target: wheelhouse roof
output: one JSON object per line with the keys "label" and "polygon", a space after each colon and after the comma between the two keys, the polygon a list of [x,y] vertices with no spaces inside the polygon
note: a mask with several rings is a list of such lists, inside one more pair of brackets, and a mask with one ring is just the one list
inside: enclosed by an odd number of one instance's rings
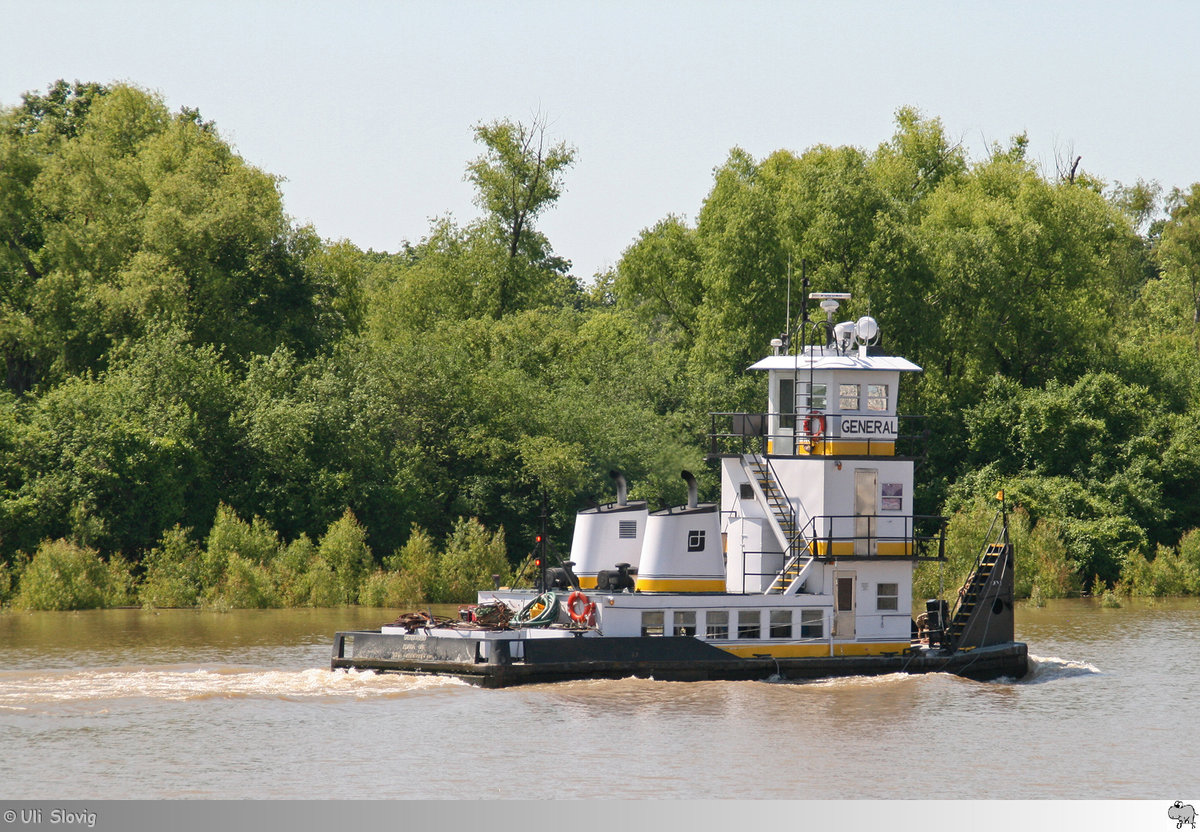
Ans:
{"label": "wheelhouse roof", "polygon": [[909,372],[919,372],[923,368],[906,359],[898,356],[869,355],[863,358],[856,352],[844,354],[823,351],[810,355],[778,355],[768,356],[747,368],[751,370],[807,370],[811,368],[817,370],[875,370]]}

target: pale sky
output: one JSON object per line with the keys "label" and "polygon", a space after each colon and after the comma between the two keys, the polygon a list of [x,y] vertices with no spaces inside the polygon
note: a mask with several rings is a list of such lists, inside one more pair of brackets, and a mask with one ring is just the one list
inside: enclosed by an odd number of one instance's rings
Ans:
{"label": "pale sky", "polygon": [[672,212],[693,221],[712,183],[712,172],[736,144],[760,158],[775,150],[849,144],[870,150],[891,137],[895,110],[914,104],[980,158],[988,145],[1027,131],[1031,155],[1053,174],[1056,157],[1083,156],[1082,168],[1108,182],[1158,181],[1167,189],[1200,180],[1200,7],[1193,3],[773,2],[340,2],[153,2],[0,0],[0,106],[16,105],[23,91],[44,89],[55,80],[124,81],[160,93],[172,110],[196,106],[249,163],[281,178],[287,212],[325,238],[390,252],[427,234],[430,218],[449,213],[462,224],[478,215],[464,168],[481,150],[472,142],[472,125],[504,117],[528,121],[536,111],[549,117],[551,137],[575,145],[578,159],[566,176],[566,192],[539,226],[582,279],[614,264],[639,232]]}

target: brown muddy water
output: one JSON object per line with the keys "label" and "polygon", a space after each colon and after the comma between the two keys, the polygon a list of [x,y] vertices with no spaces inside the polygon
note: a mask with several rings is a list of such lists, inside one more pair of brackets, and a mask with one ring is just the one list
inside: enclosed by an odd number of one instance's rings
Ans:
{"label": "brown muddy water", "polygon": [[377,626],[394,618],[395,611],[364,609],[210,612],[117,610],[71,613],[0,613],[0,799],[195,798],[891,798],[1139,798],[1169,801],[1197,793],[1200,781],[1200,600],[1128,602],[1121,609],[1104,609],[1086,599],[1018,607],[1018,637],[1029,644],[1034,669],[1026,680],[978,683],[943,675],[843,679],[809,683],[593,681],[485,691],[454,680],[328,670],[330,637],[335,630]]}

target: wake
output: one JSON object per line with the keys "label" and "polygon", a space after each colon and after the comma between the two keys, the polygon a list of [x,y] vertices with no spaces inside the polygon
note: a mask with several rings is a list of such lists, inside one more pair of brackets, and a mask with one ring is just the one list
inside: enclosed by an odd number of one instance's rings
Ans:
{"label": "wake", "polygon": [[0,673],[0,709],[23,710],[38,703],[66,703],[86,700],[145,699],[187,701],[192,700],[254,698],[309,701],[332,700],[355,700],[399,697],[434,689],[467,686],[461,680],[445,677],[380,674],[370,671],[311,669],[297,670],[270,670],[236,667],[175,667],[154,668],[111,668],[64,671],[25,671]]}

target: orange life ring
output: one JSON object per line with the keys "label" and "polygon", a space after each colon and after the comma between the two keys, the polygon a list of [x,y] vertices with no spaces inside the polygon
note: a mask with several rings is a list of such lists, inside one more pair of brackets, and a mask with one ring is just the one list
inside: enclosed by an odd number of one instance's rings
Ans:
{"label": "orange life ring", "polygon": [[572,592],[567,601],[567,610],[570,617],[575,623],[584,623],[588,618],[590,613],[594,611],[594,606],[585,594],[578,590]]}
{"label": "orange life ring", "polygon": [[819,440],[823,435],[825,431],[826,423],[825,417],[822,413],[812,412],[805,419],[803,425],[805,434],[813,441]]}

